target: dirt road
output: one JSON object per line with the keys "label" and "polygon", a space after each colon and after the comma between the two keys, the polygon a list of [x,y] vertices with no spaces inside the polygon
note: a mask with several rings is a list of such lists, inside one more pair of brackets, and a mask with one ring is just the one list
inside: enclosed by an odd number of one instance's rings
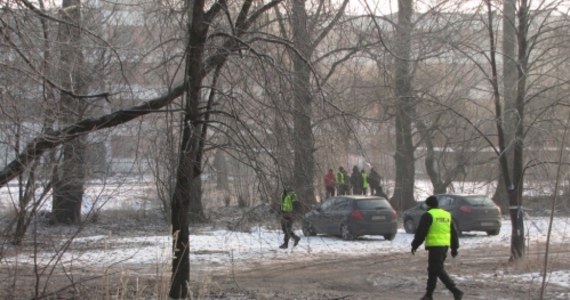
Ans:
{"label": "dirt road", "polygon": [[[308,262],[288,263],[277,263],[244,270],[235,270],[229,274],[218,274],[212,278],[211,291],[215,291],[227,298],[242,299],[418,299],[424,294],[427,275],[427,253],[419,250],[415,256],[405,253],[385,255],[381,254],[357,258],[344,256],[328,257]],[[540,253],[530,253],[525,261],[514,264],[508,263],[508,248],[499,249],[479,249],[464,251],[455,259],[449,257],[446,263],[446,268],[458,285],[465,293],[464,299],[539,299],[542,278],[537,275],[534,279],[511,276],[517,274],[526,274],[540,270],[543,257]],[[553,250],[551,261],[552,270],[570,270],[570,257],[567,245]],[[547,287],[544,299],[570,299],[570,288],[552,284]],[[452,295],[439,283],[433,299],[453,299]]]}

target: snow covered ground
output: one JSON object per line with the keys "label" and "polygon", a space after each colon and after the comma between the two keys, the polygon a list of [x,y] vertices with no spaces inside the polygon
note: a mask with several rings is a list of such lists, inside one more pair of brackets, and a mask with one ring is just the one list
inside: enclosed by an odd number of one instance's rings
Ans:
{"label": "snow covered ground", "polygon": [[[356,256],[383,253],[409,252],[413,235],[406,234],[401,228],[394,240],[388,241],[380,237],[366,236],[354,241],[345,241],[335,237],[324,236],[302,237],[300,244],[296,247],[285,250],[277,249],[283,237],[280,230],[272,230],[262,227],[253,227],[250,233],[221,230],[201,230],[190,235],[192,265],[198,265],[197,269],[226,269],[230,266],[265,264],[290,260],[305,260],[308,264],[313,258],[332,257],[339,255],[352,255]],[[171,239],[167,234],[156,236],[124,237],[115,236],[110,234],[77,238],[72,242],[76,245],[88,246],[89,251],[67,251],[61,261],[72,262],[76,266],[96,266],[100,268],[107,266],[131,265],[163,266],[167,269],[170,262]],[[509,220],[504,220],[500,235],[488,236],[482,233],[468,233],[460,238],[460,250],[498,246],[508,246],[510,242],[511,225]],[[546,240],[548,218],[530,218],[526,220],[527,243],[531,246]],[[551,235],[551,243],[570,243],[570,218],[555,218]],[[570,270],[550,274],[549,282],[570,288]],[[8,262],[31,262],[33,258],[28,255],[20,255],[6,258]],[[539,275],[536,271],[528,274],[516,275],[521,280],[536,281]],[[46,263],[54,257],[55,253],[41,252],[38,261]],[[480,274],[483,278],[490,275]],[[508,253],[503,254],[508,258]]]}
{"label": "snow covered ground", "polygon": [[[309,264],[316,258],[332,258],[336,256],[405,253],[409,252],[413,236],[400,229],[394,240],[388,241],[376,236],[365,236],[353,241],[346,241],[330,236],[303,237],[298,247],[285,250],[277,249],[284,237],[276,225],[272,228],[256,225],[248,232],[237,232],[212,228],[192,229],[190,239],[190,251],[193,271],[202,270],[206,271],[215,269],[226,270],[234,266],[252,266],[292,260],[305,261]],[[133,237],[120,236],[114,234],[83,236],[73,240],[71,248],[63,254],[60,261],[78,266],[104,268],[140,265],[164,269],[167,273],[170,269],[172,240],[166,227],[163,234],[150,234]],[[149,188],[144,186],[131,186],[124,191],[122,186],[111,189],[107,186],[106,192],[99,190],[88,190],[87,210],[93,207],[125,206],[137,210],[147,210],[151,205]],[[511,227],[510,220],[504,219],[500,235],[490,236],[479,232],[468,233],[460,238],[459,260],[463,250],[510,246]],[[546,241],[548,229],[548,217],[530,217],[525,220],[526,241],[530,248]],[[40,249],[36,258],[27,253],[3,257],[3,263],[36,263],[45,264],[52,263],[57,254],[46,249]],[[554,221],[551,234],[551,243],[570,245],[570,217],[556,217]],[[570,270],[552,272],[549,276],[549,283],[567,287],[570,295]],[[0,201],[6,209],[11,205],[11,192],[5,188],[0,191]],[[540,275],[537,271],[524,274],[510,275],[522,281],[536,281]],[[489,276],[496,276],[496,274],[478,274],[482,278]],[[60,244],[69,239],[63,235]],[[96,204],[89,199],[98,199]],[[302,236],[301,231],[297,230],[298,234]],[[506,259],[509,253],[504,253]]]}

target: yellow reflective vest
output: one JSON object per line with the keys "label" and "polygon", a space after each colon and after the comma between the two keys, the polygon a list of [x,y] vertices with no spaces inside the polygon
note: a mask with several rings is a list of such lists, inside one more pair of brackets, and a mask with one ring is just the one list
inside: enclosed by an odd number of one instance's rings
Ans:
{"label": "yellow reflective vest", "polygon": [[425,242],[426,247],[442,247],[446,246],[449,247],[451,243],[451,214],[445,210],[437,208],[434,208],[427,211],[432,217],[432,223],[428,231]]}
{"label": "yellow reflective vest", "polygon": [[282,212],[288,213],[293,212],[293,202],[296,201],[297,201],[296,196],[297,195],[293,192],[288,192],[288,193],[282,196],[282,200],[281,207]]}
{"label": "yellow reflective vest", "polygon": [[344,174],[340,171],[336,173],[336,183],[342,184],[346,183],[346,179]]}
{"label": "yellow reflective vest", "polygon": [[368,178],[368,174],[364,172],[361,173],[361,174],[363,182],[363,188],[366,189],[369,187]]}

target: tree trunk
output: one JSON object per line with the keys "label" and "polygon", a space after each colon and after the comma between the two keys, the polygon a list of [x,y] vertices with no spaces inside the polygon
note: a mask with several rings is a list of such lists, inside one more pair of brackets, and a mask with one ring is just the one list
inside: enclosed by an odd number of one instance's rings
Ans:
{"label": "tree trunk", "polygon": [[511,216],[513,232],[511,238],[511,259],[518,260],[524,256],[525,248],[524,223],[522,208],[522,193],[524,186],[524,147],[525,105],[526,85],[528,69],[528,57],[527,30],[529,25],[527,0],[521,0],[518,15],[518,71],[516,101],[515,106],[517,119],[514,126],[515,130],[513,153],[513,174],[514,190],[510,196],[510,200],[511,208],[516,207],[516,210],[511,209]]}
{"label": "tree trunk", "polygon": [[85,173],[84,169],[85,157],[85,136],[76,138],[69,142],[63,145],[63,160],[58,167],[58,177],[54,184],[53,195],[53,215],[55,222],[66,224],[77,224],[81,219],[81,215],[82,199],[84,192]]}
{"label": "tree trunk", "polygon": [[[503,92],[504,106],[502,118],[504,128],[505,140],[509,141],[513,140],[516,121],[515,106],[517,87],[517,65],[515,52],[516,40],[516,32],[515,27],[516,21],[515,4],[515,0],[505,0],[503,4],[504,13],[503,20],[503,40],[502,44],[503,52]],[[493,199],[501,208],[504,213],[508,212],[510,202],[503,176],[499,180]],[[513,164],[513,151],[509,147],[504,153],[508,159],[509,165]]]}
{"label": "tree trunk", "polygon": [[173,256],[171,283],[169,297],[176,299],[187,299],[189,292],[188,285],[190,280],[189,231],[189,215],[197,212],[190,212],[190,201],[192,193],[197,192],[192,189],[194,180],[199,179],[200,167],[195,159],[199,150],[199,134],[198,130],[200,91],[203,76],[201,73],[203,64],[204,48],[207,30],[207,26],[204,22],[204,0],[186,1],[188,21],[188,39],[186,59],[185,80],[189,84],[186,91],[182,140],[180,147],[175,189],[172,201],[172,216]]}
{"label": "tree trunk", "polygon": [[293,90],[294,96],[294,130],[295,134],[294,143],[294,186],[304,207],[309,207],[316,202],[313,183],[315,162],[314,161],[314,138],[312,130],[311,118],[312,108],[312,96],[310,90],[310,77],[311,71],[309,65],[311,55],[310,42],[307,24],[307,18],[305,5],[305,1],[299,0],[293,0],[293,17],[292,21],[293,29],[293,39],[295,47],[299,52],[293,54],[294,72]]}
{"label": "tree trunk", "polygon": [[[74,224],[80,222],[82,199],[84,193],[85,173],[85,158],[86,154],[85,137],[79,137],[64,143],[62,159],[54,180],[53,201],[52,205],[54,220],[59,223]],[[65,22],[60,23],[59,36],[62,49],[60,63],[62,86],[65,90],[81,95],[85,90],[85,84],[81,72],[85,66],[81,48],[81,33],[80,26],[81,20],[81,0],[64,0],[62,4],[61,17]],[[80,120],[85,112],[87,106],[84,100],[78,99],[67,93],[61,92],[60,115],[61,124],[65,126]]]}
{"label": "tree trunk", "polygon": [[[203,223],[207,221],[202,201],[202,180],[200,175],[201,171],[198,171],[195,176],[191,182],[191,186],[192,192],[188,195],[190,203],[188,212],[189,216],[189,224],[198,224]],[[201,169],[202,164],[201,160],[197,162],[195,167],[199,170]]]}
{"label": "tree trunk", "polygon": [[189,227],[188,215],[190,203],[189,201],[192,191],[192,179],[198,176],[195,171],[195,166],[191,154],[191,143],[193,131],[188,122],[185,122],[183,133],[183,140],[181,144],[181,150],[179,154],[179,163],[176,178],[176,183],[171,206],[172,208],[172,214],[171,218],[172,222],[173,251],[174,257],[172,263],[172,272],[169,296],[175,299],[186,299],[188,295],[188,285],[190,277],[189,236]]}
{"label": "tree trunk", "polygon": [[394,59],[395,69],[395,92],[397,104],[395,121],[396,137],[396,146],[395,161],[396,169],[395,188],[392,200],[397,209],[401,210],[414,205],[415,162],[414,153],[414,148],[412,138],[412,119],[414,115],[414,100],[412,91],[410,70],[411,44],[411,29],[412,31],[411,19],[413,8],[411,0],[399,0],[398,23],[396,33],[396,52],[399,56]]}
{"label": "tree trunk", "polygon": [[230,189],[228,175],[228,164],[225,153],[220,149],[218,149],[214,156],[213,164],[215,169],[216,179],[216,189],[222,193],[223,201],[227,208],[230,204],[231,199],[230,196]]}
{"label": "tree trunk", "polygon": [[[524,118],[524,99],[526,90],[527,54],[526,38],[527,14],[526,1],[522,0],[519,12],[518,51],[518,67],[515,110],[517,118],[508,121],[517,123],[506,126],[501,106],[496,57],[496,49],[493,24],[494,14],[491,2],[486,0],[487,10],[489,38],[490,44],[492,80],[496,117],[497,135],[499,147],[498,155],[501,168],[501,174],[508,194],[509,202],[509,213],[511,217],[512,228],[511,239],[511,260],[518,260],[524,256],[524,223],[522,207],[522,191],[524,187],[523,178],[523,162]],[[507,136],[505,127],[514,128],[514,134],[512,142],[513,146],[513,158],[511,162],[506,155],[500,155],[506,152],[508,143]]]}

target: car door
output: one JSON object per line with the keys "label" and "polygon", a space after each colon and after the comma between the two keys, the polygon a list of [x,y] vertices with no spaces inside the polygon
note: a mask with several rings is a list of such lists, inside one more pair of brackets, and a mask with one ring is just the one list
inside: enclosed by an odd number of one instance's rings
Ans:
{"label": "car door", "polygon": [[332,232],[331,228],[333,228],[335,222],[334,220],[334,216],[335,204],[340,200],[337,196],[326,201],[326,205],[321,209],[321,226],[323,232],[327,234],[331,234]]}
{"label": "car door", "polygon": [[333,203],[328,215],[329,216],[328,231],[331,234],[338,234],[340,229],[340,225],[346,218],[347,212],[349,209],[349,200],[343,197],[339,197]]}
{"label": "car door", "polygon": [[328,233],[327,227],[328,228],[329,219],[328,215],[333,203],[337,199],[334,197],[328,199],[320,205],[318,209],[316,209],[313,219],[312,225],[316,228],[318,232],[323,233]]}

